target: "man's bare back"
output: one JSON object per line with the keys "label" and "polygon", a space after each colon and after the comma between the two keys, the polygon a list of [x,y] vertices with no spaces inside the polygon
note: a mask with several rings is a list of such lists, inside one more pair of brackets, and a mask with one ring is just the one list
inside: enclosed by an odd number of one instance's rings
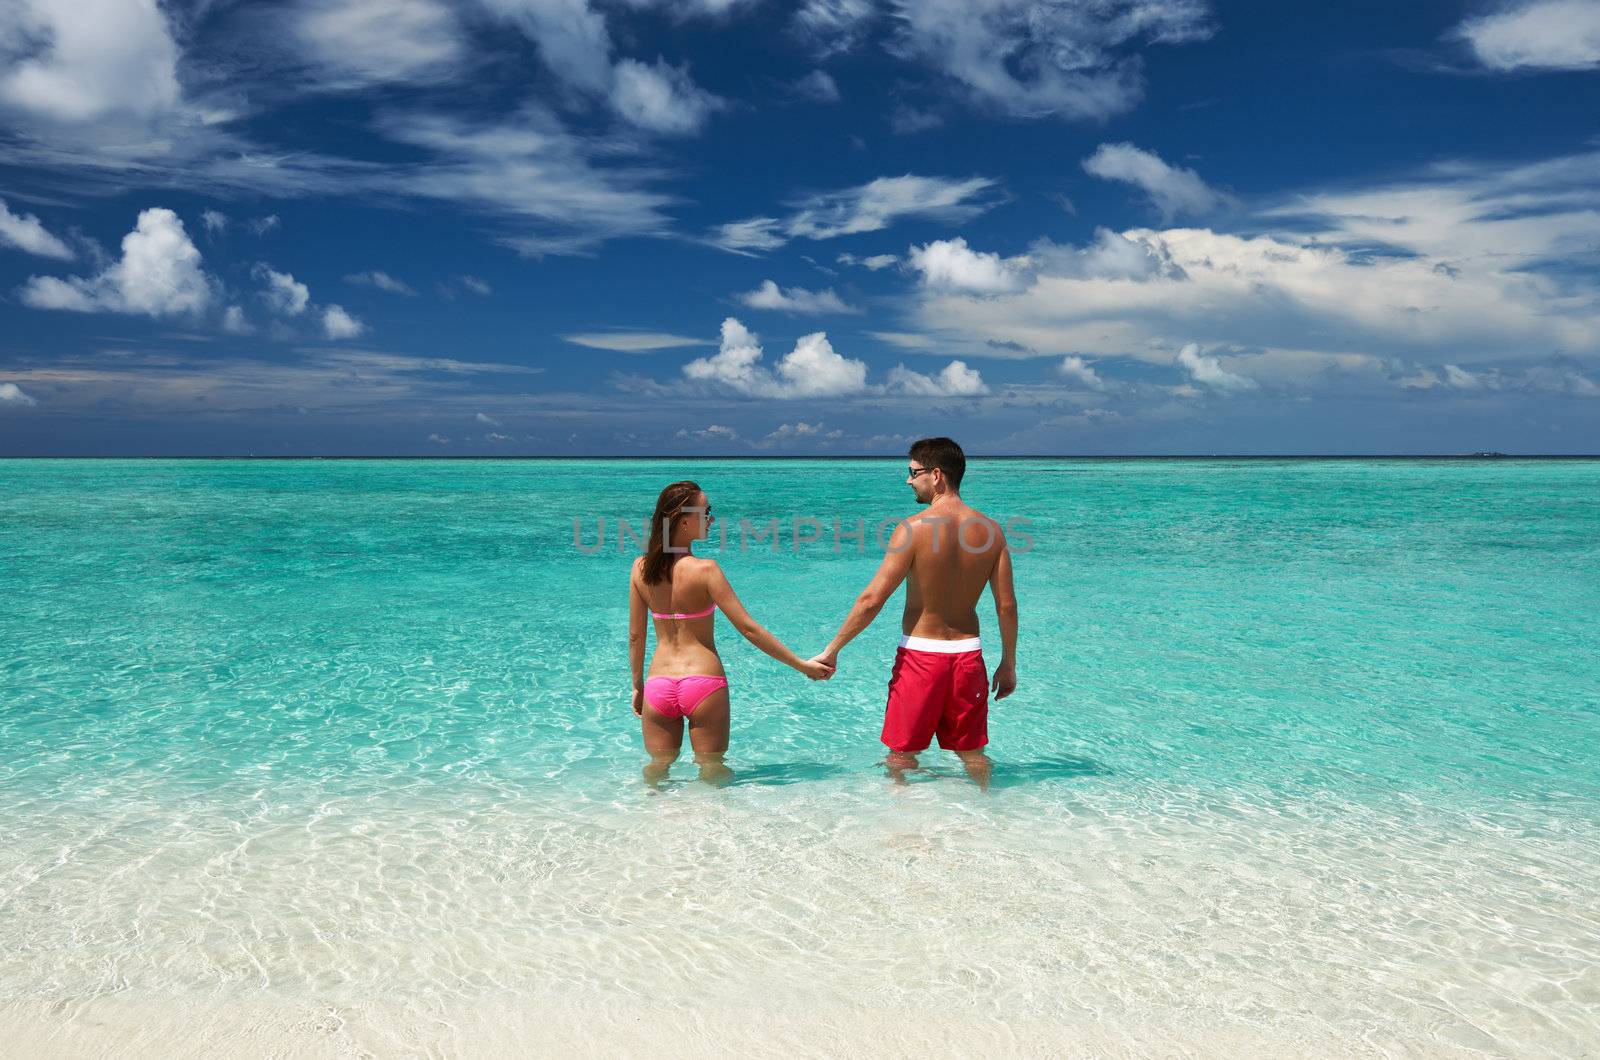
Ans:
{"label": "man's bare back", "polygon": [[958,498],[948,503],[936,502],[927,510],[904,521],[909,530],[910,568],[906,580],[906,600],[901,629],[905,634],[940,640],[961,639],[980,635],[977,604],[1003,559],[1010,566],[1005,537],[998,523]]}
{"label": "man's bare back", "polygon": [[989,679],[983,658],[977,605],[986,585],[992,590],[1003,652],[993,676],[994,699],[1006,698],[1016,687],[1015,661],[1018,618],[1009,551],[1000,525],[962,500],[958,492],[966,461],[959,446],[946,437],[920,440],[912,446],[906,481],[928,509],[898,524],[877,572],[856,600],[835,638],[814,660],[835,667],[839,651],[871,623],[903,581],[907,587],[901,639],[891,680],[882,739],[891,752],[888,761],[891,773],[901,778],[936,735],[941,746],[956,753],[979,785],[987,785],[990,765],[986,756]]}

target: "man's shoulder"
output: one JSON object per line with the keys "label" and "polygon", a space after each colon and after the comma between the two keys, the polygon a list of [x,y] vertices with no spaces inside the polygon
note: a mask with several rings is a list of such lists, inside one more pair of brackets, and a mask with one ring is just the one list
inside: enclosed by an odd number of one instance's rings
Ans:
{"label": "man's shoulder", "polygon": [[969,518],[973,519],[991,526],[998,535],[1003,539],[1004,535],[1000,522],[987,514],[975,508],[971,508]]}
{"label": "man's shoulder", "polygon": [[930,530],[948,525],[953,522],[979,521],[1000,528],[999,522],[976,508],[968,506],[959,513],[943,512],[936,512],[926,509],[921,510],[903,519],[901,523],[917,530]]}

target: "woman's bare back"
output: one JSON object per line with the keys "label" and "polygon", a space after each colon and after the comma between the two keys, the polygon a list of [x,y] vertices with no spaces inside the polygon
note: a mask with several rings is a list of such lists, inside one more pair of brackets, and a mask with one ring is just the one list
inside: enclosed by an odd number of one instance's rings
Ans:
{"label": "woman's bare back", "polygon": [[[692,556],[682,556],[675,560],[662,581],[653,585],[645,584],[642,575],[642,562],[635,562],[632,578],[635,589],[651,610],[656,636],[656,648],[648,670],[648,676],[677,676],[691,674],[725,676],[714,642],[715,614],[709,583],[716,562]],[[712,613],[692,618],[655,618],[654,614],[697,614],[709,609]]]}

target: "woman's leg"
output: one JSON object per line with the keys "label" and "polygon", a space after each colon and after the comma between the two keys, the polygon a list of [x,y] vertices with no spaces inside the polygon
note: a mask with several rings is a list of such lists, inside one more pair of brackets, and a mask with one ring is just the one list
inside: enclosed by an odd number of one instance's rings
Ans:
{"label": "woman's leg", "polygon": [[671,764],[678,758],[681,748],[684,726],[682,718],[666,716],[647,704],[641,716],[644,747],[651,758],[642,771],[645,780],[652,788],[667,777]]}
{"label": "woman's leg", "polygon": [[695,758],[700,770],[700,779],[720,787],[733,779],[733,773],[725,766],[723,759],[729,743],[730,711],[728,689],[721,688],[707,696],[693,710],[689,717],[689,735]]}

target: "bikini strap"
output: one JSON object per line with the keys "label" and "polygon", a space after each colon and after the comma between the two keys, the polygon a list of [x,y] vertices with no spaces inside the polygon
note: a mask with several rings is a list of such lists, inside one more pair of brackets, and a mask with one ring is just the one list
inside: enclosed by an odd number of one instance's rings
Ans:
{"label": "bikini strap", "polygon": [[659,619],[671,619],[675,620],[701,618],[713,614],[716,609],[716,604],[714,603],[703,611],[692,613],[663,613],[651,611],[653,617]]}

